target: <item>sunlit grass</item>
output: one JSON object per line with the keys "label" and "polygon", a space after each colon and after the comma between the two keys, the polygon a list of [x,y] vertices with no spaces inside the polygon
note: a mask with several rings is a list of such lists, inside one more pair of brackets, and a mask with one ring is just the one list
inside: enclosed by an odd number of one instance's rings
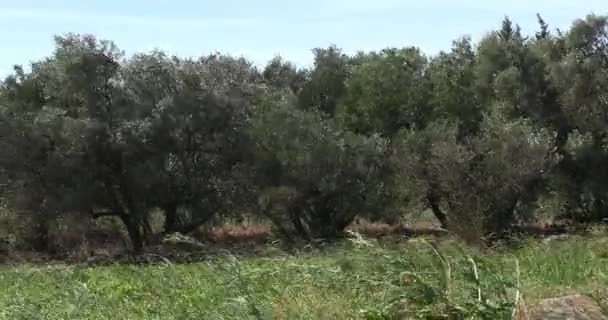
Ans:
{"label": "sunlit grass", "polygon": [[[445,269],[429,245],[417,240],[406,243],[373,242],[368,246],[345,243],[330,249],[308,252],[298,256],[284,256],[272,258],[219,258],[212,262],[184,265],[86,267],[70,266],[38,266],[2,267],[0,274],[0,319],[367,319],[389,319],[397,317],[396,308],[443,312],[442,306],[447,300],[458,306],[467,306],[480,289],[484,298],[510,303],[517,280],[516,260],[519,265],[520,290],[525,301],[532,302],[544,297],[573,292],[586,293],[608,285],[608,239],[597,235],[588,238],[574,237],[564,241],[530,242],[518,249],[484,252],[464,247],[454,241],[445,241],[437,246],[450,268],[447,296],[433,296],[427,286],[441,293],[446,284],[441,274]],[[479,269],[479,282],[471,280],[471,259]]]}

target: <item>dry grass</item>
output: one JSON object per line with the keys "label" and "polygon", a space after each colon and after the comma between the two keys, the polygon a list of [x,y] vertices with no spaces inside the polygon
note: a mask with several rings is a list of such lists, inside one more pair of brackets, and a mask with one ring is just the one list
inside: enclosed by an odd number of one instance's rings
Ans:
{"label": "dry grass", "polygon": [[259,244],[267,242],[271,237],[271,226],[262,224],[250,225],[225,224],[224,225],[213,227],[209,233],[208,238],[213,242],[230,244],[235,243],[241,243],[245,242],[250,243],[259,243]]}
{"label": "dry grass", "polygon": [[430,236],[439,237],[447,235],[447,231],[436,227],[428,227],[412,226],[401,224],[392,225],[381,223],[360,222],[351,226],[349,229],[362,235],[368,238],[378,238],[389,237],[408,238],[422,236]]}

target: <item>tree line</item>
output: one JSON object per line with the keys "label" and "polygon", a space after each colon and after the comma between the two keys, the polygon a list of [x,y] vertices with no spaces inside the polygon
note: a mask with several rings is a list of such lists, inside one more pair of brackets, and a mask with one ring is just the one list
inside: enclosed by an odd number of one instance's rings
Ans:
{"label": "tree line", "polygon": [[149,219],[152,211],[161,211],[164,218],[163,233],[187,233],[213,221],[244,216],[262,217],[271,223],[277,235],[290,242],[337,238],[358,216],[374,221],[394,222],[429,208],[444,228],[470,241],[502,238],[517,224],[536,220],[545,214],[578,223],[601,221],[608,215],[608,17],[592,15],[574,22],[568,31],[554,30],[538,15],[539,29],[528,37],[507,17],[500,27],[476,43],[465,37],[454,41],[451,49],[429,57],[415,47],[386,49],[348,55],[335,46],[313,50],[314,66],[302,69],[278,56],[261,69],[245,59],[219,53],[196,58],[178,58],[157,50],[128,57],[113,43],[87,35],[69,34],[55,37],[55,51],[27,68],[17,67],[0,84],[0,199],[12,221],[27,222],[32,247],[43,251],[48,243],[49,225],[55,221],[78,221],[109,216],[118,218],[126,229],[133,249],[139,252],[155,235]]}

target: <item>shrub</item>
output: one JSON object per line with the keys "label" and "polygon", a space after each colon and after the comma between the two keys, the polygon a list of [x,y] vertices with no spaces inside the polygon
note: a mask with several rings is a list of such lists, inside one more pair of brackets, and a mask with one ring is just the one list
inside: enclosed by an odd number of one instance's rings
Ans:
{"label": "shrub", "polygon": [[357,135],[340,129],[330,120],[324,119],[320,114],[298,110],[283,102],[260,112],[254,120],[252,132],[256,142],[255,147],[258,185],[261,191],[259,202],[262,212],[272,220],[276,228],[288,237],[295,234],[297,238],[309,240],[315,238],[336,238],[352,222],[357,215],[384,215],[383,207],[379,201],[382,197],[383,154],[385,150],[385,144],[382,139]]}
{"label": "shrub", "polygon": [[399,168],[403,183],[403,191],[409,200],[415,203],[422,201],[427,189],[432,185],[436,186],[444,205],[448,210],[449,228],[466,240],[477,241],[488,235],[504,236],[514,223],[530,217],[524,215],[530,211],[516,210],[528,203],[536,201],[536,192],[543,181],[545,172],[556,162],[552,154],[553,136],[545,130],[537,130],[524,120],[508,121],[496,112],[484,116],[480,135],[458,143],[456,138],[457,126],[448,122],[433,123],[423,130],[405,132],[403,138],[398,143],[396,164]]}

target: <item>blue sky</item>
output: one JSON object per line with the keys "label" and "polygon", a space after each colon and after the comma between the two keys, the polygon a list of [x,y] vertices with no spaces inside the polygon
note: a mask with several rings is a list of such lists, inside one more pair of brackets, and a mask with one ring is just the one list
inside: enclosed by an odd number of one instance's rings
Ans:
{"label": "blue sky", "polygon": [[390,46],[418,46],[430,54],[449,48],[452,40],[465,34],[477,39],[490,30],[498,27],[506,14],[522,26],[524,32],[534,32],[537,26],[535,15],[539,11],[552,28],[567,28],[573,20],[589,13],[608,14],[608,0],[422,0],[418,1],[398,0],[310,0],[306,1],[268,0],[222,0],[216,1],[196,0],[52,0],[0,0],[0,75],[6,75],[14,64],[25,64],[50,54],[53,49],[52,35],[70,32],[95,34],[100,38],[113,40],[128,54],[159,48],[181,56],[193,56],[219,51],[244,56],[260,65],[278,53],[302,66],[309,65],[312,58],[311,49],[333,43],[349,52],[378,49]]}

